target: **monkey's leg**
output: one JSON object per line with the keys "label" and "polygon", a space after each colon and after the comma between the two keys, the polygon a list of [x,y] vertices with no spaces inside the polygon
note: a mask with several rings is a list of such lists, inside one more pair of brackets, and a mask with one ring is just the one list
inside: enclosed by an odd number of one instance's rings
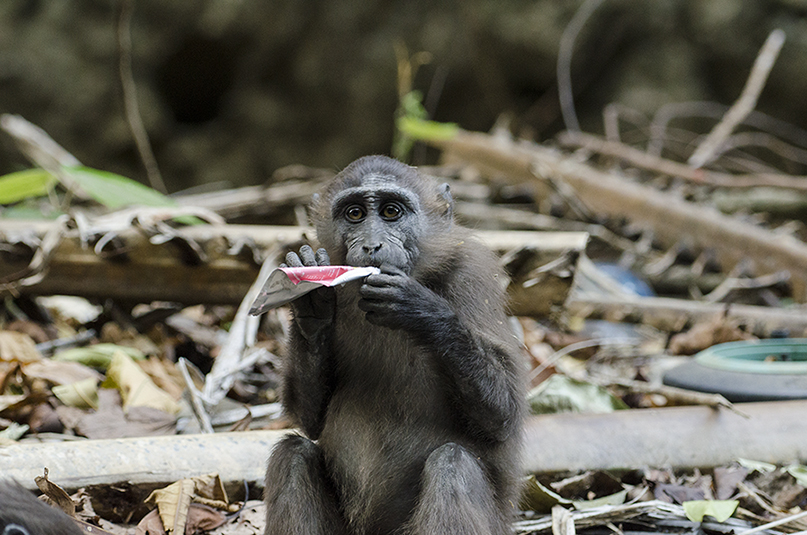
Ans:
{"label": "monkey's leg", "polygon": [[339,512],[336,497],[326,470],[321,450],[315,443],[301,436],[293,435],[285,438],[277,444],[270,457],[266,477],[265,500],[267,507],[266,535],[340,535],[346,533],[344,522]]}
{"label": "monkey's leg", "polygon": [[408,534],[423,535],[440,533],[446,535],[503,535],[509,532],[508,523],[494,499],[493,490],[488,481],[479,462],[463,447],[454,443],[448,443],[433,451],[427,459],[422,476],[420,498],[412,516],[408,522]]}

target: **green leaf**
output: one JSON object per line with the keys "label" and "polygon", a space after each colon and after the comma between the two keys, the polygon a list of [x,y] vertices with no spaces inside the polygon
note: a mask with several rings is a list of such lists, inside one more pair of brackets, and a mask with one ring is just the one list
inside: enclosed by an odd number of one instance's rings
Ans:
{"label": "green leaf", "polygon": [[519,503],[519,507],[523,510],[530,510],[542,514],[550,512],[553,506],[559,504],[567,505],[572,503],[571,501],[562,497],[543,485],[536,479],[535,475],[529,475],[524,481]]}
{"label": "green leaf", "polygon": [[460,130],[458,125],[454,123],[444,123],[433,121],[420,119],[408,116],[399,117],[396,123],[397,127],[402,133],[415,139],[422,140],[440,141],[449,140],[455,137]]}
{"label": "green leaf", "polygon": [[688,519],[695,522],[702,522],[705,515],[713,517],[719,522],[724,522],[734,514],[740,502],[736,500],[697,500],[695,501],[685,501],[682,505]]}
{"label": "green leaf", "polygon": [[145,354],[141,351],[134,348],[108,343],[100,343],[93,345],[68,349],[56,352],[51,359],[58,361],[68,361],[77,362],[93,368],[102,369],[106,369],[109,365],[114,355],[119,352],[122,352],[131,358],[137,360],[145,359]]}
{"label": "green leaf", "polygon": [[555,374],[531,390],[528,394],[528,403],[533,414],[543,414],[567,412],[596,413],[607,413],[628,408],[621,399],[614,396],[602,387],[573,379],[561,374]]}
{"label": "green leaf", "polygon": [[751,471],[757,471],[761,473],[768,473],[772,472],[777,469],[776,465],[760,461],[751,460],[742,458],[738,458],[738,463],[743,467]]}
{"label": "green leaf", "polygon": [[86,379],[63,385],[57,385],[52,388],[53,394],[65,405],[82,409],[86,409],[90,408],[94,409],[98,409],[98,379],[91,377]]}
{"label": "green leaf", "polygon": [[0,204],[8,204],[15,203],[28,198],[45,196],[56,182],[55,177],[51,174],[43,169],[39,168],[33,168],[0,176]]}
{"label": "green leaf", "polygon": [[610,495],[603,496],[592,500],[574,500],[573,504],[576,510],[585,510],[592,509],[608,505],[609,506],[614,506],[623,504],[626,500],[628,491],[625,489]]}
{"label": "green leaf", "polygon": [[131,205],[139,205],[157,207],[163,207],[176,206],[176,202],[172,199],[155,190],[135,181],[117,174],[85,167],[64,167],[63,172],[96,201],[110,209],[116,209]]}
{"label": "green leaf", "polygon": [[791,476],[795,478],[800,485],[807,487],[807,466],[793,464],[795,465],[788,465],[785,469]]}

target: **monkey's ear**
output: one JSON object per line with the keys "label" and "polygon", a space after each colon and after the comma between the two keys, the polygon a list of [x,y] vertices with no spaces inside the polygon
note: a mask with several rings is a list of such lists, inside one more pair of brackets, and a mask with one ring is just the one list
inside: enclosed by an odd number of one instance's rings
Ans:
{"label": "monkey's ear", "polygon": [[439,188],[440,195],[446,203],[446,210],[443,215],[445,219],[449,221],[453,221],[453,213],[454,203],[453,198],[450,192],[450,187],[448,183],[443,183]]}

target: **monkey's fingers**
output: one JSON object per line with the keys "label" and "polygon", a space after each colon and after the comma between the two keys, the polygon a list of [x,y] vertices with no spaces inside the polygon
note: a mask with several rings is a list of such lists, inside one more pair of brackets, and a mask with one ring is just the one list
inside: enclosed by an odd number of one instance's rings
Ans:
{"label": "monkey's fingers", "polygon": [[299,256],[294,252],[288,252],[285,258],[286,262],[285,261],[286,266],[281,265],[281,267],[303,267],[303,264]]}
{"label": "monkey's fingers", "polygon": [[317,266],[316,256],[312,248],[308,245],[303,245],[300,249],[300,256],[302,263],[306,266]]}
{"label": "monkey's fingers", "polygon": [[319,248],[316,252],[315,256],[315,260],[318,266],[330,266],[330,261],[329,256],[327,252],[324,248]]}
{"label": "monkey's fingers", "polygon": [[375,286],[367,284],[363,284],[360,288],[359,293],[362,300],[381,301],[388,301],[398,299],[401,293],[398,287],[384,285],[386,286]]}

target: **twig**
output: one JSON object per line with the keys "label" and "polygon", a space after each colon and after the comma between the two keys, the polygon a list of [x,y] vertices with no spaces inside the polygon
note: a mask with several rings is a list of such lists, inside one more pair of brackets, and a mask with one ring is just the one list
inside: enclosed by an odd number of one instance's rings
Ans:
{"label": "twig", "polygon": [[571,512],[567,509],[560,505],[556,505],[551,509],[552,529],[552,535],[576,535],[575,524]]}
{"label": "twig", "polygon": [[721,155],[730,150],[748,146],[763,147],[785,159],[802,164],[807,164],[807,150],[788,143],[767,132],[741,132],[728,137],[719,153]]}
{"label": "twig", "polygon": [[[729,107],[721,103],[706,101],[691,101],[665,104],[657,110],[650,125],[650,138],[647,148],[649,154],[660,156],[664,147],[664,142],[667,136],[667,127],[670,121],[676,118],[689,117],[720,118],[725,114]],[[807,131],[792,124],[759,111],[754,110],[743,120],[743,124],[774,134],[779,137],[801,147],[807,147]]]}
{"label": "twig", "polygon": [[749,535],[756,533],[785,524],[807,517],[807,511],[802,511],[802,512],[767,523],[745,531],[739,532],[739,535]]}
{"label": "twig", "polygon": [[[235,376],[242,368],[242,361],[248,357],[246,350],[254,345],[260,320],[258,316],[249,316],[248,312],[267,278],[272,270],[277,267],[276,257],[278,251],[274,248],[269,251],[257,277],[242,301],[237,311],[228,335],[227,341],[223,344],[211,370],[206,377],[202,396],[207,406],[214,407],[224,398],[235,380]],[[259,355],[252,354],[252,358]]]}
{"label": "twig", "polygon": [[575,351],[592,347],[601,346],[632,346],[637,345],[640,341],[638,338],[624,337],[622,338],[595,338],[573,343],[566,346],[552,354],[529,374],[529,379],[532,380],[541,375],[541,373],[556,363],[563,357]]}
{"label": "twig", "polygon": [[651,394],[659,394],[667,398],[668,400],[689,405],[704,405],[713,408],[724,408],[732,411],[745,418],[749,418],[749,415],[740,410],[723,396],[719,394],[704,393],[666,385],[655,385],[646,382],[631,380],[601,380],[588,376],[587,379],[592,382],[601,386],[616,386],[636,392]]}
{"label": "twig", "polygon": [[604,0],[586,0],[580,7],[564,30],[559,45],[557,65],[557,83],[562,116],[567,129],[579,132],[580,128],[574,106],[574,97],[571,78],[571,63],[573,55],[575,42],[582,28],[594,12]]}
{"label": "twig", "polygon": [[137,100],[136,89],[132,71],[132,54],[131,31],[132,5],[134,0],[121,0],[121,9],[118,27],[119,56],[119,66],[126,117],[150,183],[153,188],[163,193],[167,193],[167,189],[161,175],[149,141],[148,135],[142,121]]}
{"label": "twig", "polygon": [[180,357],[178,361],[178,366],[190,396],[192,411],[200,425],[201,430],[205,433],[213,433],[214,431],[210,418],[206,410],[200,393],[196,387],[191,377],[187,366],[187,362],[185,358]]}
{"label": "twig", "polygon": [[624,144],[607,140],[595,135],[579,132],[564,131],[558,137],[559,144],[566,147],[581,147],[603,155],[618,158],[632,166],[662,174],[677,177],[691,182],[727,188],[741,188],[768,187],[786,189],[797,191],[807,191],[807,181],[805,177],[780,174],[767,174],[735,175],[693,168],[687,165],[660,157]]}
{"label": "twig", "polygon": [[752,289],[769,287],[780,283],[787,282],[790,278],[790,274],[787,270],[752,278],[728,277],[711,292],[704,297],[703,300],[710,303],[715,303],[720,301],[733,290],[738,289]]}
{"label": "twig", "polygon": [[711,161],[721,146],[732,132],[754,108],[771,70],[784,43],[785,37],[785,32],[779,28],[770,33],[755,61],[748,79],[739,98],[722,119],[712,130],[698,147],[689,159],[688,164],[694,167],[699,168]]}

